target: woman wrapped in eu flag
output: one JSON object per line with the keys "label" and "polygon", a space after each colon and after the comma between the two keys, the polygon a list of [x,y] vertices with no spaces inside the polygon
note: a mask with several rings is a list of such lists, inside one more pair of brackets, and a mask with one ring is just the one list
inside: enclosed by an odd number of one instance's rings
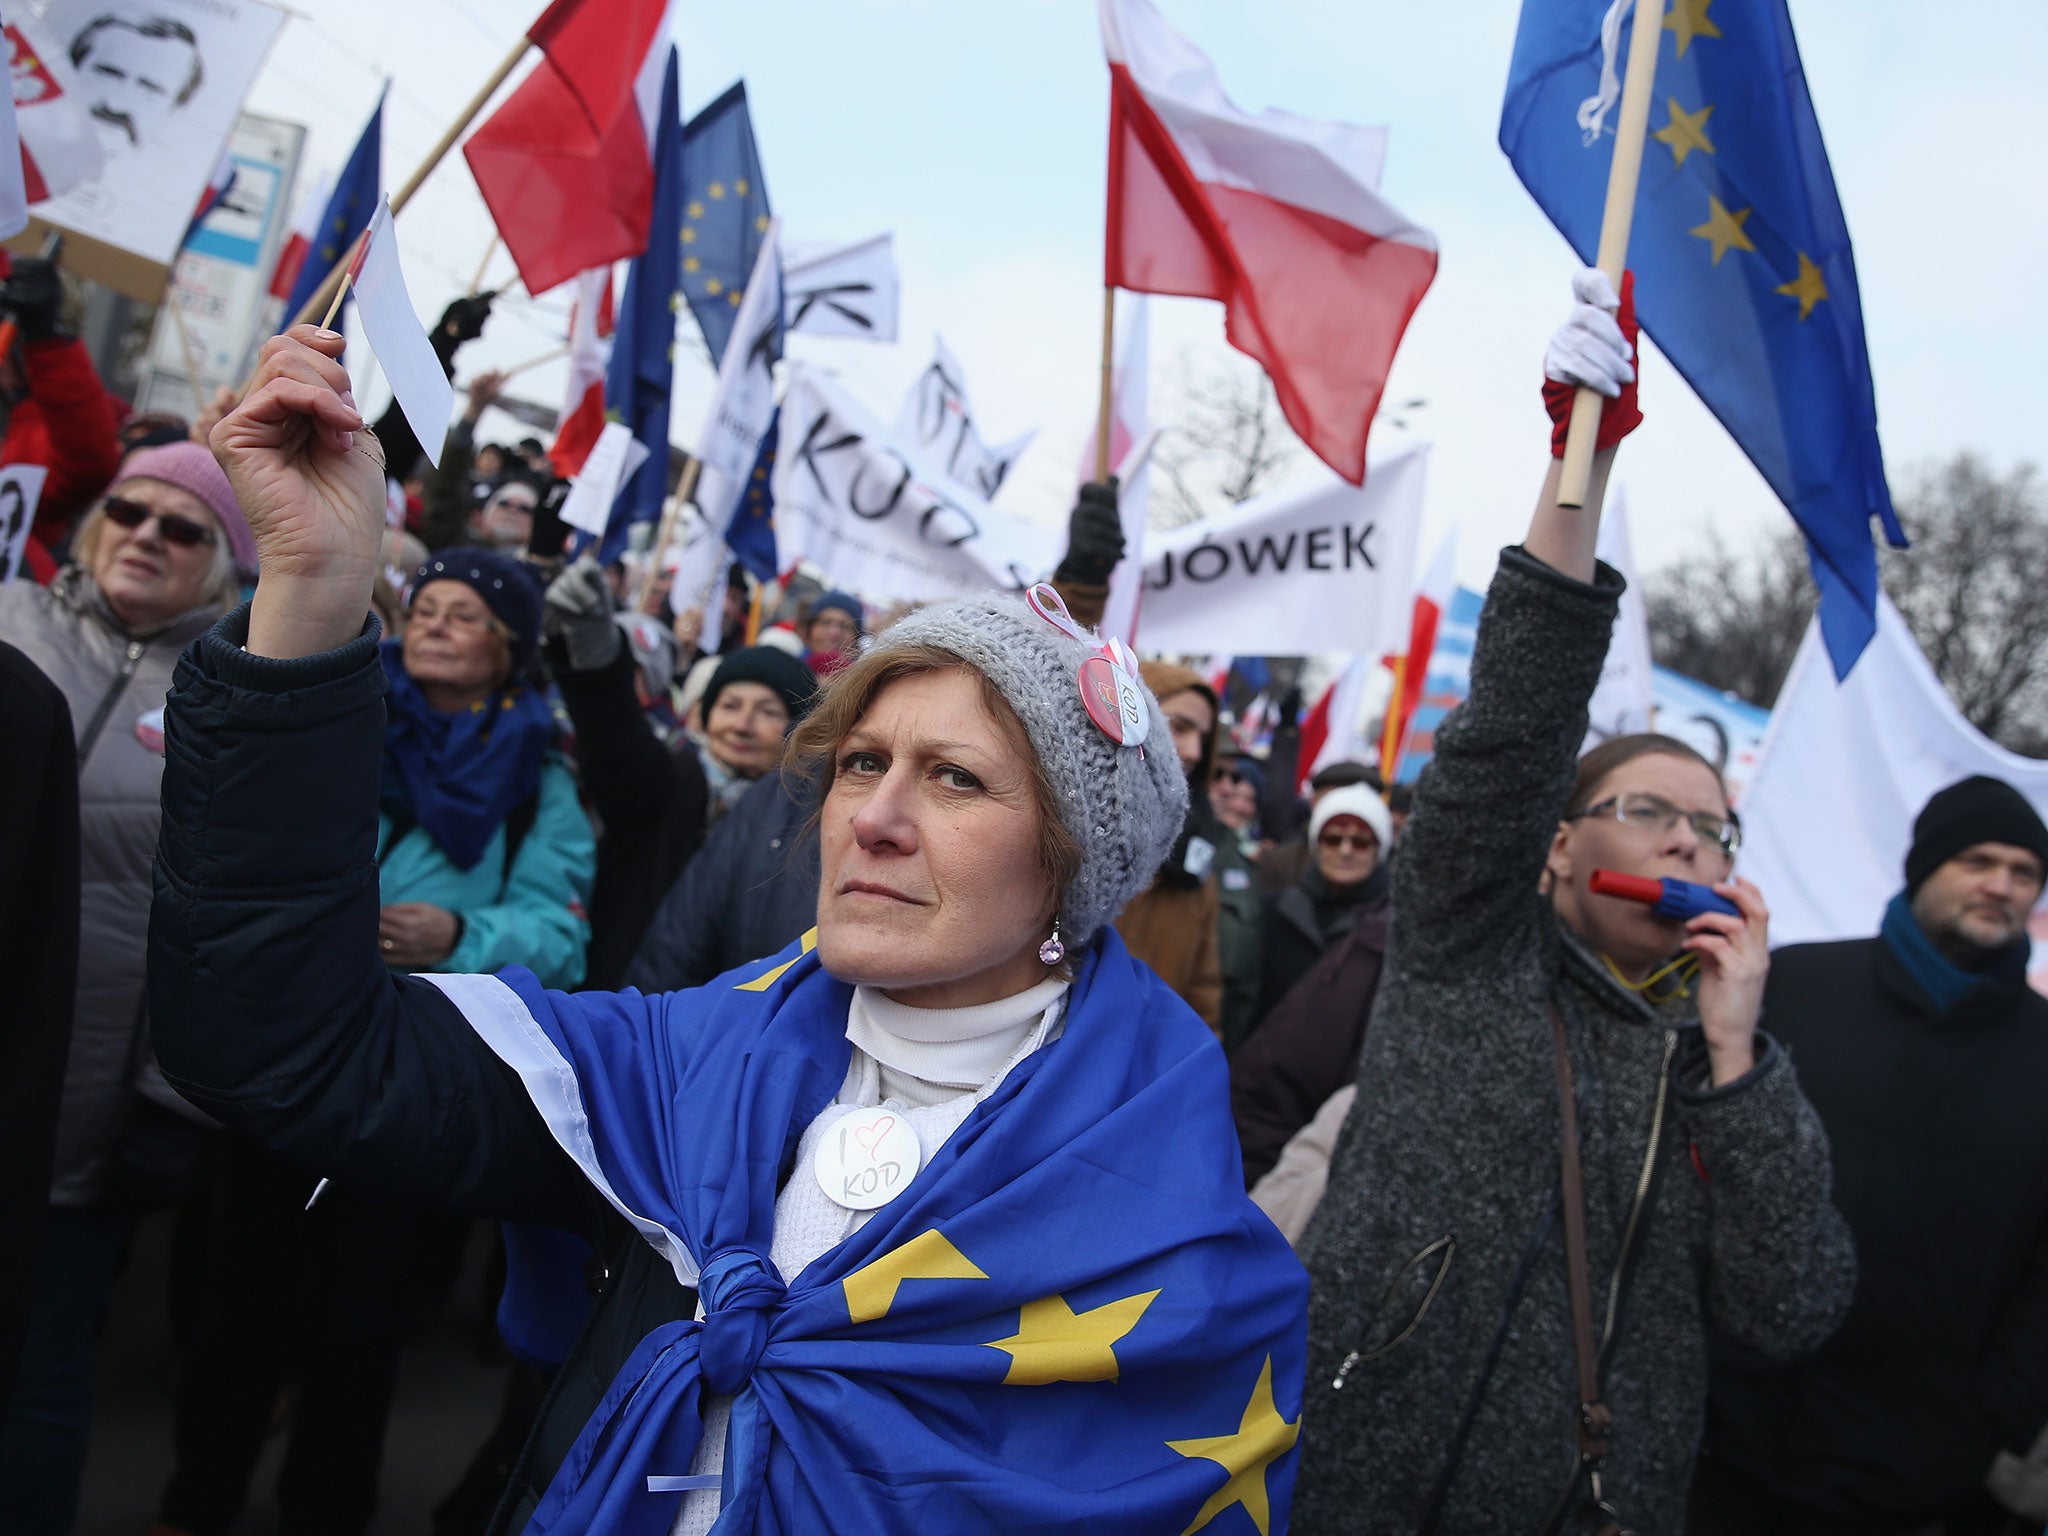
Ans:
{"label": "woman wrapped in eu flag", "polygon": [[302,327],[267,344],[255,385],[213,439],[256,535],[263,572],[254,599],[187,650],[171,698],[151,964],[151,1010],[165,1074],[199,1107],[284,1154],[361,1186],[581,1233],[598,1249],[592,1316],[520,1461],[496,1528],[653,1536],[674,1532],[1281,1531],[1288,1517],[1301,1398],[1306,1280],[1282,1240],[1243,1195],[1222,1056],[1200,1019],[1125,951],[1109,920],[1154,873],[1182,823],[1186,789],[1167,727],[1125,650],[1082,634],[1048,590],[959,601],[913,614],[837,677],[792,744],[788,768],[816,784],[822,857],[817,927],[789,949],[687,992],[560,994],[516,966],[494,975],[395,975],[378,960],[374,848],[384,707],[369,600],[384,512],[382,453],[352,403],[335,334]]}

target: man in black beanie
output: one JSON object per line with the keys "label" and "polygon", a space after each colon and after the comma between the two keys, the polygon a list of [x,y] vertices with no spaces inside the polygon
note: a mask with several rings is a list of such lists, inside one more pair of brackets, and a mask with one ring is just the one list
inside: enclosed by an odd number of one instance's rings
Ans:
{"label": "man in black beanie", "polygon": [[1774,954],[1763,1009],[1826,1129],[1833,1153],[1835,1199],[1855,1237],[1860,1271],[1853,1309],[1838,1334],[1810,1360],[1786,1365],[1717,1345],[1704,1451],[1695,1481],[1687,1536],[1880,1533],[1991,1536],[2009,1525],[1983,1486],[1999,1451],[2023,1456],[2048,1421],[2048,1000],[2027,988],[2028,922],[2048,869],[2048,828],[2028,800],[2006,782],[1978,775],[1938,791],[1918,816],[1900,890],[1874,939],[1789,947]]}

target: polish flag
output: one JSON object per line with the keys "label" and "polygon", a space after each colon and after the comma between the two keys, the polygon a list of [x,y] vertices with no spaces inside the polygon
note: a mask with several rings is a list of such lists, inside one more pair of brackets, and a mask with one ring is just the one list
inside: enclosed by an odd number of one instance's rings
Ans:
{"label": "polish flag", "polygon": [[527,33],[544,55],[537,67],[466,143],[464,152],[480,191],[530,293],[539,294],[590,268],[641,254],[647,242],[653,195],[653,152],[669,41],[672,0],[555,0]]}
{"label": "polish flag", "polygon": [[[1149,307],[1144,295],[1136,295],[1127,306],[1121,333],[1120,355],[1113,376],[1109,465],[1119,478],[1118,511],[1124,542],[1124,555],[1112,572],[1099,634],[1136,644],[1142,593],[1145,534],[1149,520],[1149,456],[1133,464],[1132,456],[1144,438],[1148,419]],[[1084,452],[1081,479],[1088,482],[1096,477],[1098,431],[1091,430]]]}
{"label": "polish flag", "polygon": [[1407,748],[1432,657],[1438,628],[1455,590],[1456,527],[1452,528],[1445,536],[1418,587],[1413,605],[1405,658],[1386,657],[1384,662],[1398,678],[1398,696],[1390,697],[1381,746],[1381,766],[1384,782],[1394,783]]}
{"label": "polish flag", "polygon": [[569,382],[559,432],[548,456],[557,476],[566,479],[576,477],[601,432],[605,421],[604,380],[609,360],[614,323],[611,265],[607,264],[578,274],[569,330],[570,367]]}
{"label": "polish flag", "polygon": [[291,231],[278,256],[268,288],[269,295],[280,300],[289,298],[295,288],[334,189],[333,176],[321,176],[314,181],[301,203]]}
{"label": "polish flag", "polygon": [[1402,333],[1437,271],[1436,238],[1401,215],[1377,193],[1386,131],[1313,121],[1272,109],[1252,116],[1229,102],[1207,56],[1169,27],[1149,0],[1100,0],[1103,37],[1112,79],[1105,282],[1132,290],[1216,299],[1226,306],[1226,337],[1267,370],[1286,419],[1315,454],[1352,485],[1363,483],[1367,435]]}
{"label": "polish flag", "polygon": [[1363,761],[1369,748],[1362,735],[1365,694],[1372,669],[1366,658],[1355,658],[1330,683],[1302,723],[1297,766],[1297,793],[1302,793],[1315,772],[1337,761]]}
{"label": "polish flag", "polygon": [[181,250],[190,244],[209,214],[225,199],[237,181],[237,167],[231,152],[224,151],[214,171],[196,203],[194,212],[180,243]]}
{"label": "polish flag", "polygon": [[68,66],[59,50],[39,46],[19,20],[3,24],[9,55],[24,203],[34,205],[98,178],[104,166],[104,152]]}

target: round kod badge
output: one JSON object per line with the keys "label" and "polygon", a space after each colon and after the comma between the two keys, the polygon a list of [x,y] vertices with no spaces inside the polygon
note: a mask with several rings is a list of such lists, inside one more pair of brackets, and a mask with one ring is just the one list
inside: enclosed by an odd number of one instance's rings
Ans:
{"label": "round kod badge", "polygon": [[884,1106],[851,1111],[830,1127],[819,1142],[814,1158],[814,1172],[825,1194],[836,1203],[854,1210],[874,1210],[886,1204],[907,1187],[921,1167],[922,1151],[916,1134],[901,1110]]}
{"label": "round kod badge", "polygon": [[1093,723],[1114,741],[1123,746],[1141,746],[1146,736],[1148,720],[1144,697],[1135,679],[1107,654],[1099,653],[1084,660],[1079,673],[1079,685],[1085,709]]}

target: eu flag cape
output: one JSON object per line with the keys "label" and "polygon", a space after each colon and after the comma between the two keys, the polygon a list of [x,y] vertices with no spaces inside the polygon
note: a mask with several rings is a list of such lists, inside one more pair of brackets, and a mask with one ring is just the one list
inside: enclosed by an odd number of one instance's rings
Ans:
{"label": "eu flag cape", "polygon": [[1025,1531],[1281,1532],[1289,1514],[1300,1412],[1307,1279],[1281,1235],[1244,1196],[1222,1058],[1204,1024],[1109,932],[1081,958],[1060,1037],[1025,1059],[868,1224],[794,1276],[778,1276],[769,1257],[777,1196],[805,1129],[833,1100],[847,1075],[849,987],[821,970],[812,938],[697,990],[658,996],[548,992],[525,971],[435,979],[525,1084],[559,1142],[606,1197],[702,1296],[707,1317],[657,1326],[623,1366],[538,1506],[528,1531],[665,1536],[679,1508],[673,1481],[690,1470],[707,1396],[734,1393],[718,1533]]}
{"label": "eu flag cape", "polygon": [[[1874,635],[1878,577],[1872,518],[1895,546],[1906,542],[1893,511],[1882,460],[1853,252],[1784,0],[1668,0],[1629,252],[1641,324],[1736,440],[1802,528],[1819,594],[1821,631],[1839,678]],[[1585,262],[1594,260],[1613,145],[1614,108],[1592,136],[1581,127],[1580,107],[1600,92],[1601,24],[1609,0],[1524,0],[1500,125],[1499,141],[1525,186]]]}

